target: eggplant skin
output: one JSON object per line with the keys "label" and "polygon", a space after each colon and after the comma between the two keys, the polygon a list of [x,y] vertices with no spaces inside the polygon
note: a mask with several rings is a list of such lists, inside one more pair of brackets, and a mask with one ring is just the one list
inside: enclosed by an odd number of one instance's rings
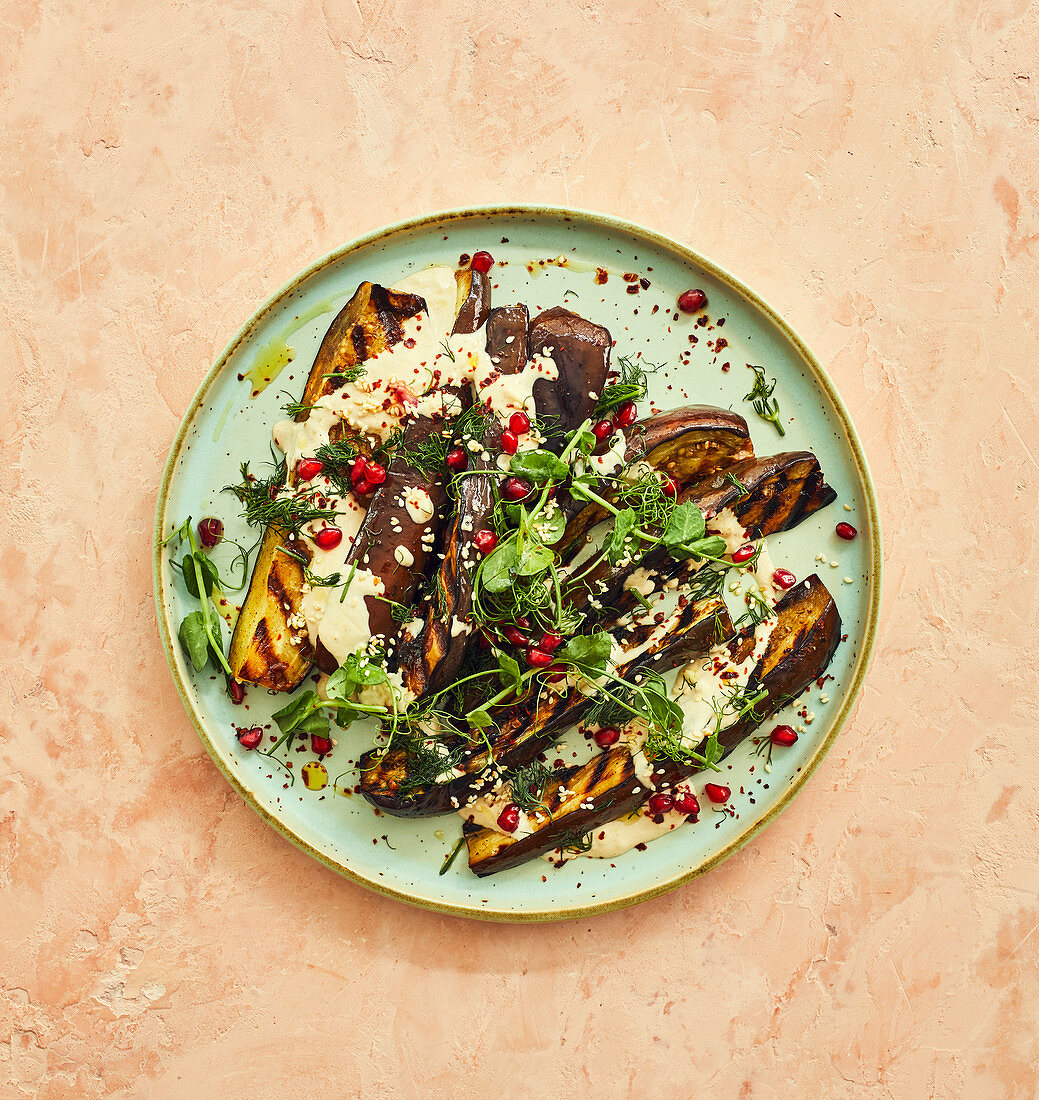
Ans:
{"label": "eggplant skin", "polygon": [[[443,783],[412,787],[408,782],[409,758],[406,748],[391,749],[387,754],[373,750],[361,756],[361,793],[376,807],[396,816],[413,817],[450,813],[466,800],[492,783],[500,770],[529,764],[560,731],[578,722],[592,704],[588,698],[575,690],[565,697],[548,692],[518,702],[490,740],[494,755],[493,766],[483,741],[468,742],[458,737],[444,740],[449,752],[461,745],[472,746],[468,756],[457,765],[464,774]],[[640,669],[665,671],[706,652],[716,637],[731,633],[732,625],[723,603],[714,599],[688,605],[676,627],[641,656],[616,670],[623,678],[637,673]],[[625,637],[626,645],[637,646],[655,629],[650,623]]]}
{"label": "eggplant skin", "polygon": [[452,330],[456,333],[474,333],[486,324],[491,310],[491,285],[487,274],[466,268],[456,272],[457,293],[456,298],[456,322]]}
{"label": "eggplant skin", "polygon": [[[542,797],[550,812],[534,833],[521,839],[467,822],[463,827],[472,871],[481,878],[508,869],[559,847],[567,838],[576,838],[629,813],[645,802],[648,792],[636,773],[629,749],[617,747],[599,754],[586,764],[560,770]],[[747,718],[724,731],[719,738],[727,753],[786,703],[803,692],[825,671],[840,641],[843,626],[834,601],[816,574],[791,589],[777,605],[778,621],[764,653],[748,684],[748,691],[765,688],[769,698],[758,705],[759,721]],[[658,789],[667,789],[696,770],[666,759],[653,768]]]}
{"label": "eggplant skin", "polygon": [[[280,692],[293,690],[307,676],[314,653],[308,641],[292,642],[299,634],[288,626],[288,618],[301,607],[303,575],[301,564],[282,551],[287,545],[281,532],[270,528],[264,533],[248,588],[232,637],[228,661],[236,679]],[[305,387],[302,404],[312,404],[341,385],[341,379],[328,377],[357,365],[402,339],[403,321],[427,308],[421,296],[404,294],[364,281],[330,326],[319,349]],[[294,471],[289,471],[290,483],[294,482]],[[303,412],[296,419],[302,421],[308,414]]]}
{"label": "eggplant skin", "polygon": [[491,310],[486,323],[486,346],[489,353],[497,358],[496,367],[500,374],[512,375],[520,372],[526,364],[527,336],[529,325],[529,315],[526,305],[517,305],[496,307]]}
{"label": "eggplant skin", "polygon": [[531,357],[549,354],[558,371],[556,380],[541,379],[534,383],[532,392],[538,416],[551,424],[548,437],[560,444],[564,435],[592,416],[598,399],[607,383],[612,339],[607,329],[583,318],[562,306],[557,306],[543,312],[531,321],[528,342],[528,353]]}

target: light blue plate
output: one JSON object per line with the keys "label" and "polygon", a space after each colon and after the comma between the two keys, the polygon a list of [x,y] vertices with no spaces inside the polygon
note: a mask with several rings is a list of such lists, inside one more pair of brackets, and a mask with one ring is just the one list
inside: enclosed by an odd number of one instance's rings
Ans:
{"label": "light blue plate", "polygon": [[[175,681],[201,740],[232,785],[274,828],[331,868],[378,892],[435,910],[493,920],[557,920],[603,912],[653,897],[692,879],[736,851],[788,804],[832,744],[861,685],[874,640],[880,592],[880,539],[874,492],[858,439],[831,381],[801,341],[765,303],[726,272],[676,242],[617,219],[565,209],[509,207],[448,212],[392,226],[344,247],[308,269],[257,311],[204,379],[173,442],[157,506],[154,569],[159,628]],[[772,558],[802,578],[817,571],[836,599],[847,635],[829,670],[834,679],[801,699],[815,718],[794,747],[774,752],[770,774],[748,743],[727,759],[720,781],[732,787],[732,816],[714,812],[705,798],[699,821],[611,862],[577,858],[558,871],[541,860],[481,881],[470,874],[462,852],[447,875],[437,873],[459,834],[458,817],[408,821],[377,815],[361,797],[306,790],[298,777],[291,788],[264,758],[237,745],[235,726],[263,724],[285,700],[250,688],[247,711],[227,700],[222,678],[194,674],[175,638],[178,624],[193,604],[159,543],[184,516],[220,515],[231,538],[252,541],[236,515],[238,503],[220,487],[237,480],[240,462],[269,459],[270,432],[288,392],[298,399],[322,335],[362,279],[389,284],[432,263],[455,265],[460,255],[481,249],[508,263],[493,269],[494,303],[527,302],[532,313],[562,302],[612,331],[616,356],[638,352],[668,368],[652,376],[650,397],[663,409],[690,402],[729,406],[747,417],[758,454],[806,448],[816,452],[839,500],[795,529],[770,540]],[[785,439],[755,415],[743,398],[752,382],[747,363],[762,364],[779,381],[775,392],[788,425]],[[370,744],[371,731],[358,727],[345,734],[326,765],[332,778]],[[699,327],[694,316],[675,315],[676,296],[692,286],[706,291],[711,326]],[[276,380],[254,399],[247,373],[262,375],[287,356],[293,355]],[[855,524],[860,536],[850,544],[837,539],[833,527],[843,519]],[[651,284],[633,295],[623,274],[636,273]],[[231,556],[223,546],[216,557],[225,571]],[[596,280],[597,266],[609,272],[602,286]],[[296,755],[296,772],[312,755]],[[798,723],[789,711],[776,720]]]}

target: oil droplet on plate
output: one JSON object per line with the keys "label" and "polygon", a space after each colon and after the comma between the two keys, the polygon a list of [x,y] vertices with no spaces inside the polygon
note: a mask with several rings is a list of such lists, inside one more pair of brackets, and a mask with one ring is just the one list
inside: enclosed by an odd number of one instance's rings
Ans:
{"label": "oil droplet on plate", "polygon": [[324,765],[319,762],[312,761],[304,764],[301,770],[301,775],[306,789],[316,791],[324,789],[328,783],[328,772]]}

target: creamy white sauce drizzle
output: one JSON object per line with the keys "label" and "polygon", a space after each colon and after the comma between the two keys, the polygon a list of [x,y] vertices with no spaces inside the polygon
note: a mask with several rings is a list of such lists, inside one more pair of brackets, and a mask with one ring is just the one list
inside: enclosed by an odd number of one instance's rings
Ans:
{"label": "creamy white sauce drizzle", "polygon": [[[481,826],[497,831],[502,831],[496,822],[503,809],[511,802],[511,787],[506,783],[496,790],[480,797],[467,805],[460,806],[456,812],[466,821],[472,821]],[[540,818],[536,810],[532,817],[520,810],[518,828],[509,835],[517,839],[530,835],[534,830],[531,825],[532,819],[536,823]]]}

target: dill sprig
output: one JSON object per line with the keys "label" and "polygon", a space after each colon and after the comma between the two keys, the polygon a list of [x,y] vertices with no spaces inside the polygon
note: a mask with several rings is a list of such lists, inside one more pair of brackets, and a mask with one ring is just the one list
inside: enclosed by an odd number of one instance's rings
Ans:
{"label": "dill sprig", "polygon": [[450,436],[435,429],[421,443],[406,442],[406,435],[398,444],[395,457],[399,459],[430,480],[443,474],[446,467],[446,458],[450,444]]}
{"label": "dill sprig", "polygon": [[753,588],[746,592],[748,610],[733,624],[738,628],[748,627],[752,628],[774,617],[776,611],[766,600],[759,589]]}
{"label": "dill sprig", "polygon": [[785,429],[779,419],[779,401],[771,396],[777,384],[776,378],[772,379],[771,383],[767,382],[763,367],[747,364],[754,373],[755,378],[752,390],[744,396],[744,401],[750,401],[757,415],[762,419],[773,424],[781,436],[785,436]]}
{"label": "dill sprig", "polygon": [[305,493],[298,496],[281,495],[286,483],[286,466],[283,458],[276,466],[274,471],[268,478],[256,478],[250,473],[248,461],[241,465],[242,480],[238,484],[225,486],[224,491],[232,492],[243,505],[241,516],[251,526],[262,529],[273,527],[285,534],[297,534],[306,523],[323,519],[331,521],[337,516],[335,510],[316,504],[316,492]]}
{"label": "dill sprig", "polygon": [[608,412],[628,401],[637,402],[645,397],[648,391],[648,383],[647,374],[657,372],[664,364],[645,364],[625,355],[617,360],[619,370],[617,379],[605,387],[598,400],[595,412],[596,419],[600,419]]}
{"label": "dill sprig", "polygon": [[362,364],[356,364],[343,371],[331,372],[324,377],[327,379],[341,379],[345,382],[353,382],[358,380],[367,374],[366,367]]}
{"label": "dill sprig", "polygon": [[563,851],[578,854],[586,853],[591,849],[593,842],[593,835],[592,831],[584,832],[578,828],[567,832],[560,838],[559,849]]}
{"label": "dill sprig", "polygon": [[469,749],[464,745],[458,745],[451,749],[438,740],[427,738],[412,740],[406,747],[408,766],[400,787],[401,793],[405,795],[418,788],[429,786],[440,781],[452,771],[467,755]]}
{"label": "dill sprig", "polygon": [[549,809],[543,799],[546,787],[555,774],[544,762],[536,760],[529,764],[513,771],[506,776],[510,789],[510,800],[522,810],[528,813],[540,808]]}

